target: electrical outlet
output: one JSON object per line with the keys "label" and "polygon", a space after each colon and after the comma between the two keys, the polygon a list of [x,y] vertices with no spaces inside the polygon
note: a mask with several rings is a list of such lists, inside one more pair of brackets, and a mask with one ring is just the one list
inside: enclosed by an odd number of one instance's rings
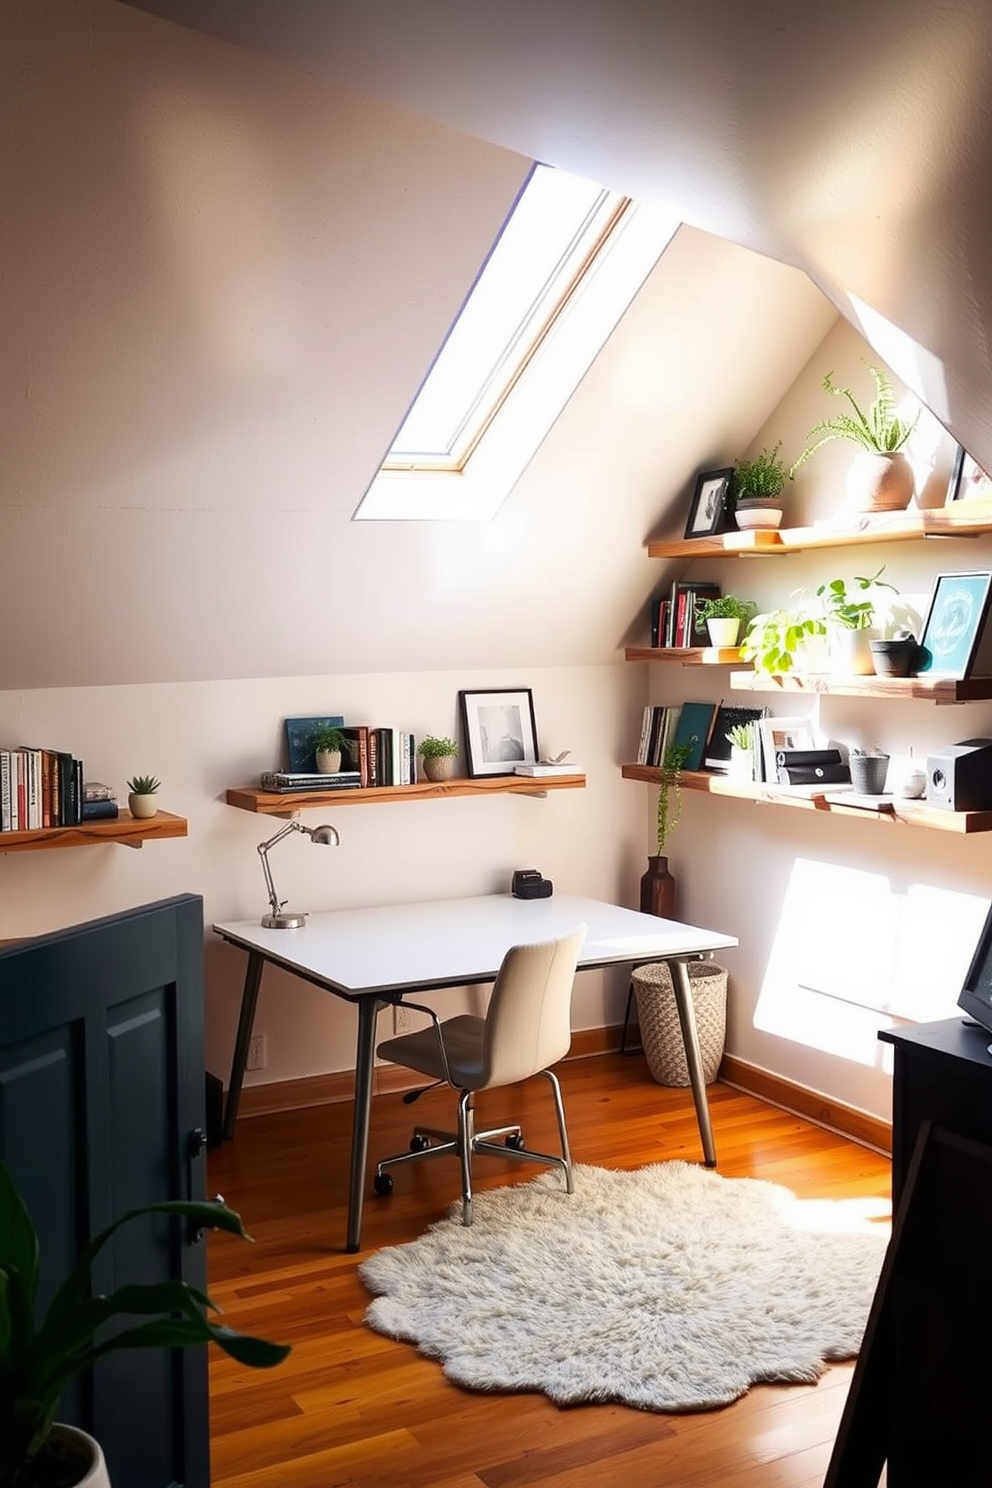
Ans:
{"label": "electrical outlet", "polygon": [[267,1036],[262,1033],[251,1036],[249,1043],[246,1070],[250,1071],[265,1069],[267,1064]]}
{"label": "electrical outlet", "polygon": [[411,1031],[413,1026],[412,1011],[405,1003],[401,1002],[393,1005],[393,1030],[395,1036]]}

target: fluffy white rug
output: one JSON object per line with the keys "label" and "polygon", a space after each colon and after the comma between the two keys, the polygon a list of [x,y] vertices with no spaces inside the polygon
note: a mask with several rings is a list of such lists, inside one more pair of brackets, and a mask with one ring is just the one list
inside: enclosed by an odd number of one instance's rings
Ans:
{"label": "fluffy white rug", "polygon": [[373,1296],[366,1322],[381,1333],[414,1343],[460,1385],[486,1391],[542,1391],[558,1404],[608,1400],[657,1411],[699,1410],[731,1402],[756,1382],[814,1382],[828,1359],[852,1358],[859,1348],[888,1237],[886,1228],[851,1213],[848,1204],[801,1201],[785,1188],[756,1180],[730,1180],[689,1163],[674,1160],[628,1173],[576,1165],[574,1196],[567,1196],[556,1174],[476,1195],[473,1227],[460,1224],[460,1201],[416,1241],[376,1252],[361,1265],[359,1275]]}

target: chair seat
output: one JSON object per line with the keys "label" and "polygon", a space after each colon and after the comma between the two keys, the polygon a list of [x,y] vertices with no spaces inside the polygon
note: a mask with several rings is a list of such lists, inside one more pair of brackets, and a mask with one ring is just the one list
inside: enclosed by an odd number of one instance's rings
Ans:
{"label": "chair seat", "polygon": [[[461,1015],[444,1021],[440,1024],[452,1082],[457,1088],[475,1090],[480,1089],[485,1079],[483,1057],[484,1051],[485,1019],[470,1015]],[[439,1080],[446,1079],[434,1027],[429,1027],[386,1040],[377,1046],[377,1054],[381,1057]]]}

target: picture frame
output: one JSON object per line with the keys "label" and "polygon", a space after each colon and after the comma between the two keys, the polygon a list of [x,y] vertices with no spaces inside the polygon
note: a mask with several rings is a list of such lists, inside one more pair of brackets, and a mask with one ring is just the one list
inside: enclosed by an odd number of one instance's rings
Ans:
{"label": "picture frame", "polygon": [[945,504],[970,500],[992,500],[992,477],[983,470],[961,445],[957,445]]}
{"label": "picture frame", "polygon": [[727,499],[734,470],[734,466],[698,473],[684,533],[686,539],[718,534],[725,530],[728,517]]}
{"label": "picture frame", "polygon": [[316,773],[316,761],[312,736],[317,727],[323,725],[340,728],[345,724],[343,716],[320,715],[311,717],[286,717],[285,722],[287,745],[287,770],[291,773]]}
{"label": "picture frame", "polygon": [[468,773],[471,778],[512,775],[517,764],[538,762],[537,733],[532,691],[528,688],[461,690],[458,695]]}
{"label": "picture frame", "polygon": [[817,748],[814,727],[811,719],[809,715],[802,717],[767,716],[757,720],[757,727],[761,745],[763,779],[770,783],[779,783],[779,773],[776,763],[776,753],[782,749],[813,750]]}
{"label": "picture frame", "polygon": [[972,675],[986,629],[992,588],[992,571],[937,574],[920,640],[920,649],[917,670],[919,674],[962,680]]}

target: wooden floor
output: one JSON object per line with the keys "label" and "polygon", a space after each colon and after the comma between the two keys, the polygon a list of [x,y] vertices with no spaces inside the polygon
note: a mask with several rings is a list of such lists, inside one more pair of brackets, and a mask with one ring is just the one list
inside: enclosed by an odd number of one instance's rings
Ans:
{"label": "wooden floor", "polygon": [[[230,1325],[294,1345],[288,1360],[274,1371],[245,1370],[211,1349],[211,1447],[213,1488],[596,1488],[821,1488],[853,1365],[832,1365],[816,1386],[757,1387],[729,1408],[691,1415],[662,1415],[609,1405],[560,1409],[538,1395],[487,1395],[466,1392],[447,1383],[438,1364],[367,1329],[362,1321],[368,1297],[356,1274],[357,1257],[343,1253],[350,1105],[241,1119],[234,1139],[209,1153],[209,1186],[241,1213],[255,1245],[212,1234],[208,1242],[209,1291]],[[888,1159],[717,1083],[708,1089],[721,1174],[753,1176],[784,1184],[802,1196],[888,1202],[890,1167]],[[575,1161],[626,1169],[671,1158],[702,1160],[690,1093],[655,1085],[640,1058],[607,1055],[560,1066]],[[441,1160],[397,1173],[393,1197],[367,1199],[362,1252],[415,1237],[457,1194],[457,1164]],[[453,1108],[450,1092],[438,1091],[410,1110],[395,1093],[374,1102],[371,1151],[379,1156],[405,1149],[413,1117],[446,1127]],[[480,1104],[480,1120],[523,1117],[528,1142],[554,1144],[554,1126],[545,1082],[533,1081]],[[527,1180],[539,1170],[494,1160],[477,1162],[477,1186]]]}

